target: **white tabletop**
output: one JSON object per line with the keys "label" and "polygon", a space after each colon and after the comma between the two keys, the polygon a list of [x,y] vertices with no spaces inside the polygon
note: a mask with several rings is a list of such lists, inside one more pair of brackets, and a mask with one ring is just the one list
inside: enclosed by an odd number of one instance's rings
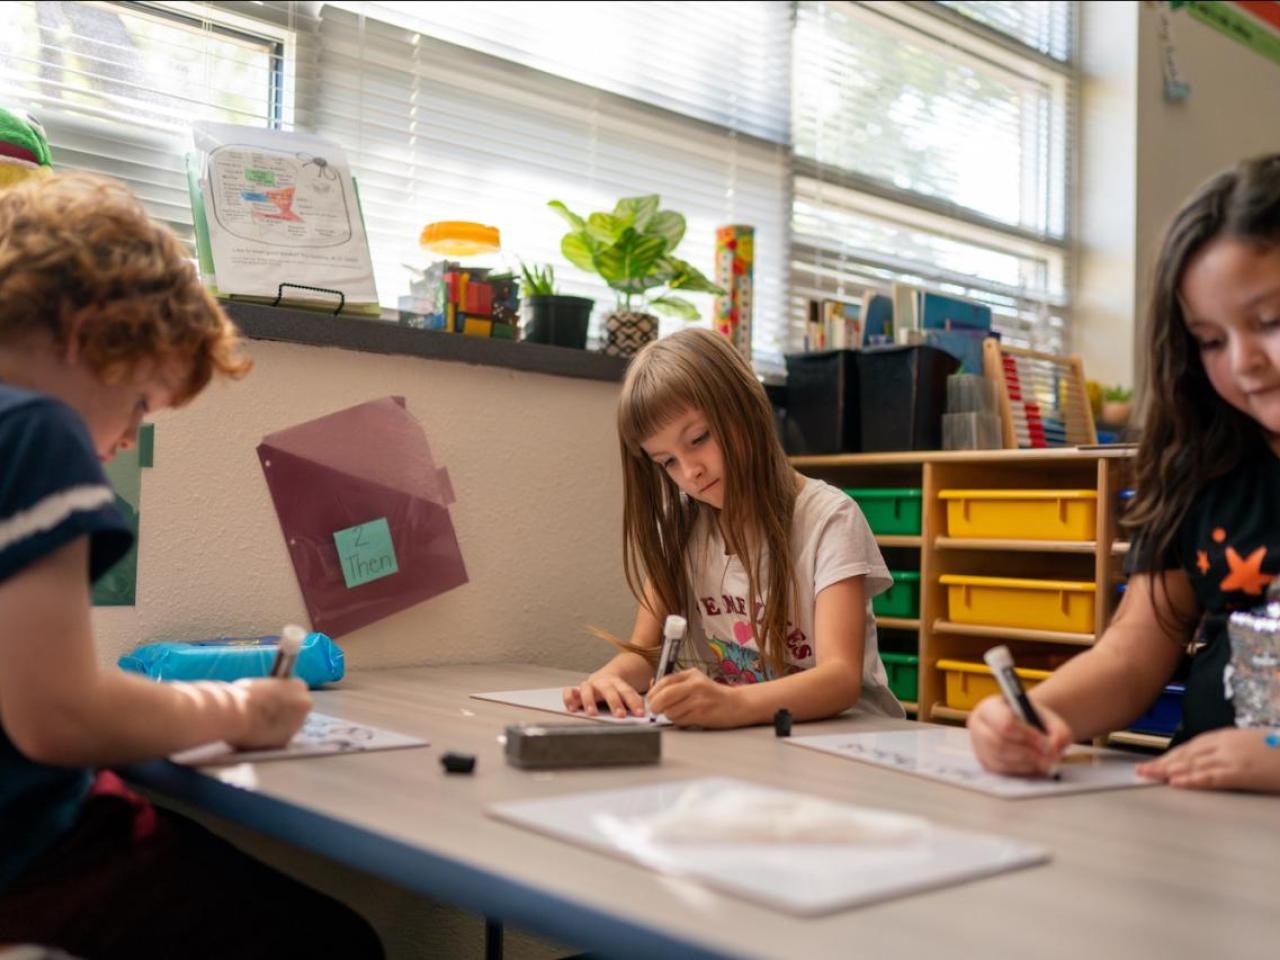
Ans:
{"label": "white tabletop", "polygon": [[[973,956],[1076,960],[1143,956],[1165,960],[1275,956],[1280,947],[1280,799],[1247,795],[1180,791],[1164,786],[1019,801],[1004,800],[781,743],[769,727],[724,732],[665,730],[661,765],[529,773],[507,765],[498,738],[507,724],[548,721],[548,714],[468,697],[475,692],[560,685],[578,674],[530,666],[481,665],[356,672],[335,689],[315,693],[317,711],[431,740],[427,748],[265,763],[192,771],[161,762],[129,768],[130,776],[151,788],[445,901],[578,947],[623,956],[843,957]],[[745,903],[688,880],[665,877],[640,866],[495,820],[484,813],[490,803],[701,777],[728,776],[925,817],[946,826],[1002,834],[1050,849],[1050,863],[817,918],[803,918]],[[908,721],[847,718],[795,726],[795,735],[909,727]],[[445,775],[438,758],[447,750],[476,754],[475,773]]]}

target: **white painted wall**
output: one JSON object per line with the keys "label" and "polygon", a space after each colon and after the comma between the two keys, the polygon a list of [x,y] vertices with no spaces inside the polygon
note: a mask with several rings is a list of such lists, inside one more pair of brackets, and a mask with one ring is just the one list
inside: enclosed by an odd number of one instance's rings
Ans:
{"label": "white painted wall", "polygon": [[548,376],[497,368],[254,340],[249,346],[257,368],[240,384],[214,384],[188,408],[156,416],[155,466],[143,472],[137,606],[96,609],[95,623],[102,659],[109,662],[142,641],[276,633],[285,621],[307,622],[304,605],[255,451],[264,435],[371,399],[401,394],[427,434],[436,463],[448,469],[457,497],[451,515],[471,582],[340,639],[350,668],[457,662],[522,661],[586,669],[607,659],[611,650],[582,629],[588,622],[628,635],[635,610],[621,573],[621,477],[613,422],[619,384]]}
{"label": "white painted wall", "polygon": [[1141,317],[1147,301],[1151,270],[1164,227],[1191,192],[1217,171],[1248,155],[1280,150],[1280,66],[1179,11],[1170,16],[1176,62],[1192,93],[1186,101],[1170,103],[1163,98],[1163,53],[1159,39],[1159,17],[1153,3],[1088,1],[1082,5],[1082,139],[1079,210],[1080,251],[1073,351],[1082,355],[1087,377],[1109,383],[1140,383]]}

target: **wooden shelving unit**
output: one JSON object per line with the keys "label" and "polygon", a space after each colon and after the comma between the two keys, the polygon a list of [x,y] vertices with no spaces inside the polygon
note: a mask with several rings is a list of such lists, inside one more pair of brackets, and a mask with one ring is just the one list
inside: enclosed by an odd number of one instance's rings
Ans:
{"label": "wooden shelving unit", "polygon": [[935,547],[940,550],[980,550],[989,551],[996,550],[1022,552],[1094,554],[1097,548],[1096,541],[1073,541],[952,538],[939,535],[935,540]]}
{"label": "wooden shelving unit", "polygon": [[878,628],[887,629],[919,630],[920,625],[920,620],[916,618],[877,617],[876,620]]}
{"label": "wooden shelving unit", "polygon": [[883,535],[875,538],[878,545],[882,547],[895,547],[918,548],[922,545],[923,540],[922,536],[893,535]]}
{"label": "wooden shelving unit", "polygon": [[1152,750],[1163,750],[1167,748],[1170,741],[1169,737],[1125,731],[1110,733],[1106,738],[1107,745],[1137,747]]}
{"label": "wooden shelving unit", "polygon": [[966,624],[939,620],[934,623],[932,632],[994,639],[1017,640],[1038,643],[1052,643],[1069,644],[1075,646],[1091,646],[1095,639],[1094,634],[1082,634],[1058,631],[1036,630],[1022,628]]}
{"label": "wooden shelving unit", "polygon": [[[918,488],[923,490],[922,534],[918,537],[876,537],[890,570],[920,570],[920,618],[877,618],[883,646],[885,629],[915,634],[920,662],[916,711],[921,720],[963,722],[968,712],[945,703],[945,673],[936,666],[941,659],[981,662],[981,654],[995,642],[1008,642],[1019,665],[1051,669],[1093,643],[1110,618],[1115,605],[1114,587],[1130,544],[1116,539],[1118,491],[1131,484],[1133,447],[1097,447],[1041,450],[915,452],[794,457],[791,462],[801,472],[843,487]],[[944,489],[1028,489],[1091,490],[1097,493],[1097,536],[1091,541],[956,538],[947,535],[945,503],[937,494]],[[938,578],[947,573],[1081,581],[1095,583],[1093,632],[1079,633],[959,624],[949,620],[946,593]],[[1133,734],[1113,734],[1113,742],[1151,747],[1164,745],[1165,739]]]}

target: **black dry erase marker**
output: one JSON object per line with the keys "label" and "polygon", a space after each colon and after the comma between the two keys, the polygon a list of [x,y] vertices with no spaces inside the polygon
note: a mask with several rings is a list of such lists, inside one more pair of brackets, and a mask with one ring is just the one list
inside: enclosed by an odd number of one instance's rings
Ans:
{"label": "black dry erase marker", "polygon": [[1049,733],[1026,694],[1016,673],[1012,656],[1007,646],[1001,645],[990,649],[984,655],[984,659],[992,671],[1009,706],[1020,719],[1043,734]]}
{"label": "black dry erase marker", "polygon": [[286,678],[292,676],[296,660],[306,635],[305,630],[299,626],[291,624],[283,628],[275,658],[270,669],[269,676],[275,678]]}

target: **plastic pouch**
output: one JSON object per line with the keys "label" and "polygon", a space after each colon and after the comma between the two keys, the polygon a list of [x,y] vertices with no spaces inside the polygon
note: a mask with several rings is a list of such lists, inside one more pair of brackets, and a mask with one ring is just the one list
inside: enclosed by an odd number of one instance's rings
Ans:
{"label": "plastic pouch", "polygon": [[[163,642],[144,645],[118,659],[119,668],[145,675],[155,680],[232,680],[267,676],[277,651],[279,636],[252,638],[219,638],[189,642]],[[304,639],[293,673],[313,688],[341,680],[345,672],[343,651],[324,633],[312,632]]]}

